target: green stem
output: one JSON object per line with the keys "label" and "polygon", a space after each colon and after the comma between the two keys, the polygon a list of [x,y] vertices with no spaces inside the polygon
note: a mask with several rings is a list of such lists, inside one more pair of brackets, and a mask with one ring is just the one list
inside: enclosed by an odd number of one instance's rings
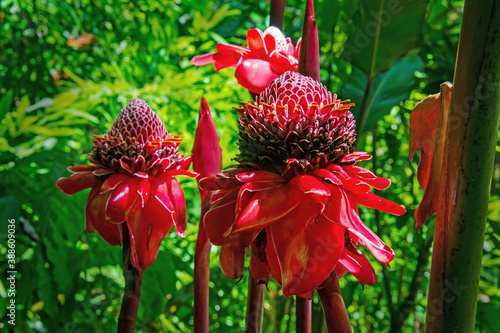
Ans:
{"label": "green stem", "polygon": [[140,301],[142,287],[143,271],[136,268],[131,261],[131,253],[130,236],[126,222],[122,223],[123,243],[123,273],[125,280],[125,287],[120,314],[119,315],[117,333],[131,333],[135,332],[135,327]]}
{"label": "green stem", "polygon": [[265,284],[256,284],[254,279],[252,277],[249,273],[248,290],[247,305],[246,322],[246,326],[245,333],[258,333],[262,332],[263,306],[265,295]]}
{"label": "green stem", "polygon": [[360,112],[356,122],[356,133],[357,139],[356,143],[358,143],[361,135],[363,133],[364,125],[365,124],[371,107],[370,102],[370,98],[375,76],[373,76],[368,78],[367,85],[364,92],[362,104]]}
{"label": "green stem", "polygon": [[304,299],[300,297],[296,297],[296,333],[311,333],[312,315],[312,301],[310,300]]}
{"label": "green stem", "polygon": [[370,111],[371,106],[369,102],[372,88],[376,74],[374,69],[375,67],[376,56],[378,47],[378,41],[380,33],[381,23],[381,17],[383,10],[384,4],[384,0],[381,0],[377,17],[375,34],[370,62],[370,66],[368,76],[367,86],[366,86],[361,109],[359,116],[357,121],[356,129],[358,140],[363,132],[365,123],[367,118]]}
{"label": "green stem", "polygon": [[497,58],[500,51],[500,2],[491,0],[479,1],[466,0],[465,4],[455,74],[451,105],[445,141],[443,170],[435,234],[426,320],[426,332],[473,332],[474,327],[486,218],[494,161],[495,145],[499,123],[500,103],[499,83],[500,79],[500,63]]}

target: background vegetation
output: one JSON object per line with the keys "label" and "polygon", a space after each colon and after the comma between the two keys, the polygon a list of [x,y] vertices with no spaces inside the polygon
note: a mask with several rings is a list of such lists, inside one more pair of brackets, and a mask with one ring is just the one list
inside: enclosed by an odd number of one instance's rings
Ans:
{"label": "background vegetation", "polygon": [[[108,246],[97,234],[87,234],[84,230],[84,208],[88,192],[65,196],[54,186],[57,178],[69,175],[66,166],[86,163],[92,135],[105,133],[122,107],[135,96],[143,99],[158,113],[170,132],[183,135],[182,151],[189,153],[192,147],[200,98],[204,95],[211,106],[224,153],[224,166],[230,166],[237,150],[236,113],[232,108],[240,101],[250,100],[249,93],[238,85],[230,68],[215,74],[212,66],[196,68],[189,62],[193,56],[214,51],[217,41],[246,46],[246,30],[255,27],[265,30],[269,19],[267,1],[233,1],[166,0],[161,2],[104,0],[2,0],[0,6],[0,256],[6,258],[7,219],[17,220],[16,247],[18,279],[16,287],[16,332],[109,332],[115,330],[124,282],[121,271],[121,248]],[[381,195],[407,206],[408,213],[399,218],[362,209],[364,221],[395,250],[396,257],[389,268],[376,264],[377,284],[363,288],[351,275],[341,279],[341,286],[355,332],[421,332],[423,328],[433,234],[432,221],[415,233],[413,213],[422,195],[416,177],[416,164],[408,161],[408,126],[410,112],[418,101],[429,94],[438,92],[440,83],[452,79],[459,34],[463,1],[431,0],[410,50],[398,55],[388,67],[371,73],[362,57],[347,57],[345,52],[370,12],[360,10],[366,1],[338,0],[316,0],[316,6],[321,52],[321,81],[341,98],[355,101],[354,113],[360,114],[367,80],[373,79],[371,109],[357,147],[374,155],[365,165],[380,175],[392,179],[393,185]],[[189,224],[185,239],[179,239],[173,232],[164,240],[157,261],[144,273],[144,286],[138,322],[138,332],[188,332],[192,330],[193,284],[193,259],[200,205],[196,182],[179,177],[186,194]],[[497,154],[483,258],[476,327],[478,332],[500,332],[495,317],[500,311],[500,164]],[[243,330],[246,302],[247,275],[240,283],[226,278],[218,266],[217,249],[213,248],[210,292],[211,332],[238,332]],[[271,282],[266,296],[264,322],[264,332],[294,332],[294,299],[283,297],[277,285]],[[285,16],[284,33],[296,42],[300,35],[304,2],[289,0]],[[7,277],[3,273],[0,282],[0,330],[6,328]],[[320,303],[315,298],[313,308],[313,332],[324,331]],[[388,48],[398,44],[397,36],[383,36]],[[1,259],[0,271],[7,272],[7,262]]]}

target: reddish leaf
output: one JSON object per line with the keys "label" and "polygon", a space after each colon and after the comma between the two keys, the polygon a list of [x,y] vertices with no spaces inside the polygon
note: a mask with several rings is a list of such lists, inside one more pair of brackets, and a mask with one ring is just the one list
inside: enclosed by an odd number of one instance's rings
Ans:
{"label": "reddish leaf", "polygon": [[437,209],[442,167],[445,138],[452,90],[452,83],[446,82],[441,85],[441,93],[429,96],[417,104],[411,115],[410,122],[410,160],[413,160],[413,156],[417,149],[420,149],[420,160],[417,172],[417,177],[420,184],[424,190],[424,194],[419,206],[415,212],[417,229],[422,225],[424,221],[437,212]]}

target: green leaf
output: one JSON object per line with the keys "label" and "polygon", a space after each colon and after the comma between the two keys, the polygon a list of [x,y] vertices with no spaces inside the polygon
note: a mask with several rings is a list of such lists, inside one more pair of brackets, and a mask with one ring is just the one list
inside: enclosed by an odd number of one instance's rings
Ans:
{"label": "green leaf", "polygon": [[497,321],[498,315],[500,312],[500,297],[496,296],[491,296],[489,303],[478,302],[477,304],[476,323],[476,327],[480,329],[485,332],[492,333],[500,333],[500,326]]}
{"label": "green leaf", "polygon": [[[368,115],[364,126],[363,131],[371,130],[379,119],[386,115],[391,111],[392,107],[397,106],[399,102],[408,98],[415,82],[414,72],[423,68],[423,62],[418,56],[404,58],[395,62],[391,69],[384,73],[378,74],[375,78],[371,94],[368,103]],[[356,104],[351,109],[355,116],[359,116],[365,90],[368,80],[367,75],[357,68],[354,69],[341,93],[341,99],[349,99]]]}
{"label": "green leaf", "polygon": [[[148,269],[144,275],[143,287],[141,301],[141,307],[148,311],[144,314],[153,318],[161,314],[166,304],[166,295],[175,293],[176,289],[175,285],[177,280],[175,272],[177,271],[171,259],[171,254],[166,251],[160,251],[153,265]],[[162,279],[158,279],[159,275]]]}
{"label": "green leaf", "polygon": [[3,119],[6,113],[8,113],[11,109],[12,104],[13,100],[13,91],[11,88],[5,95],[4,94],[0,100],[0,119]]}
{"label": "green leaf", "polygon": [[29,107],[30,103],[28,95],[26,95],[21,98],[18,106],[15,112],[14,112],[17,125],[20,126],[24,118],[26,113],[26,109]]}
{"label": "green leaf", "polygon": [[427,0],[360,0],[358,10],[353,19],[355,27],[345,46],[344,56],[353,66],[357,67],[370,76],[388,70],[394,61],[403,56],[415,45],[419,38],[423,22],[426,12]]}
{"label": "green leaf", "polygon": [[44,136],[70,136],[74,134],[76,130],[73,128],[66,127],[54,128],[50,128],[42,126],[32,125],[25,130],[28,132],[32,132],[32,133]]}

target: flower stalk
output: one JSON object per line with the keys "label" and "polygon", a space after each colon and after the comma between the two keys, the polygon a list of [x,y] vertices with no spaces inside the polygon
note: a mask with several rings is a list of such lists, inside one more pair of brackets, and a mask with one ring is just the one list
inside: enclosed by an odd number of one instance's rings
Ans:
{"label": "flower stalk", "polygon": [[283,29],[283,27],[284,13],[286,4],[286,0],[271,0],[270,7],[270,26],[274,26],[281,30]]}
{"label": "flower stalk", "polygon": [[498,26],[500,25],[500,3],[492,0],[479,2],[467,0],[465,4],[455,71],[454,84],[450,106],[444,152],[431,272],[426,321],[426,332],[472,332],[474,329],[480,271],[487,213],[500,111],[500,93],[498,87],[500,74]]}
{"label": "flower stalk", "polygon": [[127,225],[123,222],[122,227],[123,237],[123,274],[125,281],[125,286],[121,309],[119,315],[117,333],[131,333],[135,332],[136,323],[140,301],[142,288],[143,274],[143,270],[137,269],[132,262],[131,257],[131,250],[130,237]]}
{"label": "flower stalk", "polygon": [[296,332],[301,333],[311,333],[312,327],[311,322],[312,324],[312,300],[301,298],[303,297],[296,297]]}
{"label": "flower stalk", "polygon": [[265,297],[265,285],[256,283],[251,274],[249,274],[248,287],[247,307],[246,320],[246,326],[245,333],[258,333],[262,332],[263,306],[264,301]]}
{"label": "flower stalk", "polygon": [[329,333],[343,333],[352,332],[348,314],[342,296],[337,275],[332,273],[324,288],[318,290],[318,294],[320,298],[325,316],[327,327]]}

